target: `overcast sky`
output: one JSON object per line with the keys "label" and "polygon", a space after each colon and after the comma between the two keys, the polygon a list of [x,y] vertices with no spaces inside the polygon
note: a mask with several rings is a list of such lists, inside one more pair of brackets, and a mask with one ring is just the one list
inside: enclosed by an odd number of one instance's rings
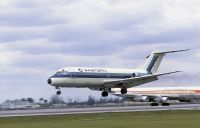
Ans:
{"label": "overcast sky", "polygon": [[[179,74],[163,77],[158,81],[144,86],[200,86],[200,78],[199,74],[200,70],[200,0],[107,0],[61,0],[57,1],[53,0],[2,0],[0,3],[0,101],[25,97],[32,97],[37,99],[41,97],[48,98],[57,91],[46,83],[47,79],[60,68],[67,66],[109,67],[130,68],[135,68],[144,64],[145,58],[152,50],[156,49],[160,50],[193,49],[188,52],[168,55],[164,59],[159,70],[160,73],[170,71],[181,70],[185,72]],[[87,89],[72,89],[64,88],[62,90],[64,98],[79,98],[83,99],[89,95],[100,96],[100,92],[94,92]]]}

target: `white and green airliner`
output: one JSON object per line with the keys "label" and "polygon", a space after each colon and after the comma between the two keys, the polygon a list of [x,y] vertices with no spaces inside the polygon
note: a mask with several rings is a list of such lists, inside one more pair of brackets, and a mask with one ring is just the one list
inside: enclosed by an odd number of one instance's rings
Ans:
{"label": "white and green airliner", "polygon": [[52,76],[47,80],[48,84],[55,86],[57,90],[58,88],[57,94],[60,95],[61,93],[60,88],[63,87],[84,88],[89,88],[93,90],[97,90],[102,91],[102,96],[104,97],[108,96],[108,94],[111,90],[111,88],[121,88],[121,94],[126,94],[127,92],[127,88],[128,88],[140,85],[154,81],[158,80],[158,77],[161,76],[179,72],[181,71],[176,71],[172,72],[157,74],[157,71],[162,60],[164,56],[168,53],[182,52],[185,51],[190,50],[188,49],[185,50],[179,50],[162,52],[156,51],[155,50],[147,57],[147,61],[146,62],[142,67],[135,69],[129,69],[109,68],[105,68],[83,67],[66,67],[59,70]]}

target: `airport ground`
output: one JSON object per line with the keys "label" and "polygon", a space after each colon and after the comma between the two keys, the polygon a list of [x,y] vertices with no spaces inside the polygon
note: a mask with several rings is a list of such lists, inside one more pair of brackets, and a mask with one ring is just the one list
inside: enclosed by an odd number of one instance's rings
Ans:
{"label": "airport ground", "polygon": [[0,128],[123,128],[121,127],[128,128],[199,128],[200,126],[200,111],[196,110],[184,110],[174,111],[170,110],[168,111],[162,111],[140,112],[134,112],[106,113],[102,113],[80,114],[58,115],[39,116],[35,116],[15,117],[8,117],[0,118]]}

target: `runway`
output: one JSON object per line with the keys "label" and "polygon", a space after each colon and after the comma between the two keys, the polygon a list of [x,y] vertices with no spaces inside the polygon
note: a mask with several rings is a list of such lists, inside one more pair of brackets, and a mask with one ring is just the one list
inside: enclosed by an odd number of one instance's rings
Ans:
{"label": "runway", "polygon": [[200,110],[200,104],[182,104],[180,105],[162,106],[137,106],[119,107],[101,107],[83,108],[74,108],[56,109],[43,109],[25,110],[14,110],[0,111],[0,117],[14,117],[27,116],[31,116],[48,115],[57,115],[74,114],[100,113],[113,112],[131,112],[148,111],[154,111],[171,110]]}

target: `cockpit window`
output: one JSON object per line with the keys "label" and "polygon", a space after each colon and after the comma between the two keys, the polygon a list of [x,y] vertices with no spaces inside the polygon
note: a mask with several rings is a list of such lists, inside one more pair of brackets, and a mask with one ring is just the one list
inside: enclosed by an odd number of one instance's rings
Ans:
{"label": "cockpit window", "polygon": [[57,72],[56,74],[58,75],[63,74],[68,74],[68,72],[63,69],[62,70]]}
{"label": "cockpit window", "polygon": [[55,73],[57,74],[61,74],[63,72],[59,71],[57,72]]}

